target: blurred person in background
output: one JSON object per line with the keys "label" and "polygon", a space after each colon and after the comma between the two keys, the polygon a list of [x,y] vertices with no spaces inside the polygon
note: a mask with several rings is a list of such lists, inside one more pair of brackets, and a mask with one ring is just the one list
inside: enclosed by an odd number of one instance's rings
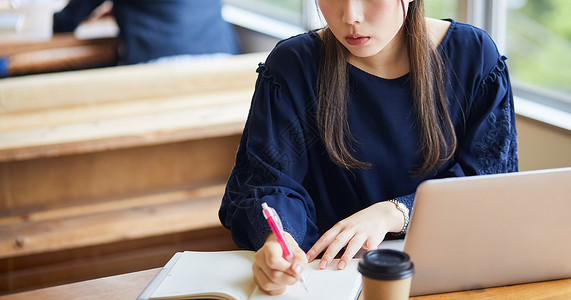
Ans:
{"label": "blurred person in background", "polygon": [[[222,54],[227,55],[238,53],[237,39],[231,25],[223,20],[221,14],[221,0],[112,0],[112,11],[119,28],[119,41],[118,64],[133,64],[187,58],[192,58]],[[54,14],[53,33],[73,32],[82,21],[90,17],[106,0],[71,0],[61,11]]]}

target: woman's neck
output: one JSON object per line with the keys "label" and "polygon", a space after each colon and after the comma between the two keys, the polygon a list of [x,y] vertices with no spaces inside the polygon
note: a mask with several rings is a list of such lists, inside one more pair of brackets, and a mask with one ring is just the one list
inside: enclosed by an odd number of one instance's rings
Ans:
{"label": "woman's neck", "polygon": [[393,39],[377,54],[369,57],[356,57],[350,54],[349,57],[349,63],[366,72],[385,79],[392,79],[401,77],[410,71],[407,46],[404,37],[404,32],[402,28]]}

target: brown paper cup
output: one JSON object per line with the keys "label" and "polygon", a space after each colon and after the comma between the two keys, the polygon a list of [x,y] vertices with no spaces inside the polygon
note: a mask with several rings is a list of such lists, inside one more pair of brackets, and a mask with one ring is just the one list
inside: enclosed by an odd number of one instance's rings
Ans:
{"label": "brown paper cup", "polygon": [[379,300],[386,299],[397,300],[409,298],[411,282],[414,271],[414,266],[408,255],[404,252],[386,249],[378,249],[367,252],[364,256],[358,267],[359,272],[363,275],[362,299],[367,300]]}

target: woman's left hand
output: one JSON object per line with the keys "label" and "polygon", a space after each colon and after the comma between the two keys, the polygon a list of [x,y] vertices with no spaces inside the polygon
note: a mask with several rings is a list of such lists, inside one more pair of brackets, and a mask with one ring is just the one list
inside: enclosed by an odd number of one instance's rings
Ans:
{"label": "woman's left hand", "polygon": [[319,264],[320,269],[325,269],[336,256],[343,247],[347,246],[345,251],[342,256],[337,265],[337,269],[343,269],[361,248],[368,250],[376,249],[388,232],[400,232],[404,225],[404,218],[402,214],[393,203],[387,201],[383,201],[370,206],[340,221],[327,231],[321,237],[312,247],[307,253],[308,261],[313,261],[321,252],[326,250]]}

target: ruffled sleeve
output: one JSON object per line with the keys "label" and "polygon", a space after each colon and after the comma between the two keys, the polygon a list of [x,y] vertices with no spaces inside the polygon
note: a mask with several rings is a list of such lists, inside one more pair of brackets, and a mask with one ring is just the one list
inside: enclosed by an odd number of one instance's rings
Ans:
{"label": "ruffled sleeve", "polygon": [[302,184],[308,168],[306,145],[316,139],[307,129],[306,110],[303,100],[296,93],[303,88],[295,88],[290,81],[286,84],[273,74],[267,65],[261,64],[257,70],[259,74],[248,118],[237,153],[236,162],[229,178],[219,213],[220,220],[224,226],[230,229],[234,240],[240,248],[256,250],[262,246],[271,230],[262,214],[261,205],[263,201],[276,210],[282,221],[284,229],[294,237],[302,249],[307,251],[318,237],[314,203]]}
{"label": "ruffled sleeve", "polygon": [[512,172],[518,171],[517,136],[516,130],[513,97],[505,56],[501,56],[498,60],[496,65],[480,83],[474,94],[472,101],[467,113],[466,130],[464,136],[459,138],[457,157],[458,164],[449,171],[458,175],[479,175]]}

